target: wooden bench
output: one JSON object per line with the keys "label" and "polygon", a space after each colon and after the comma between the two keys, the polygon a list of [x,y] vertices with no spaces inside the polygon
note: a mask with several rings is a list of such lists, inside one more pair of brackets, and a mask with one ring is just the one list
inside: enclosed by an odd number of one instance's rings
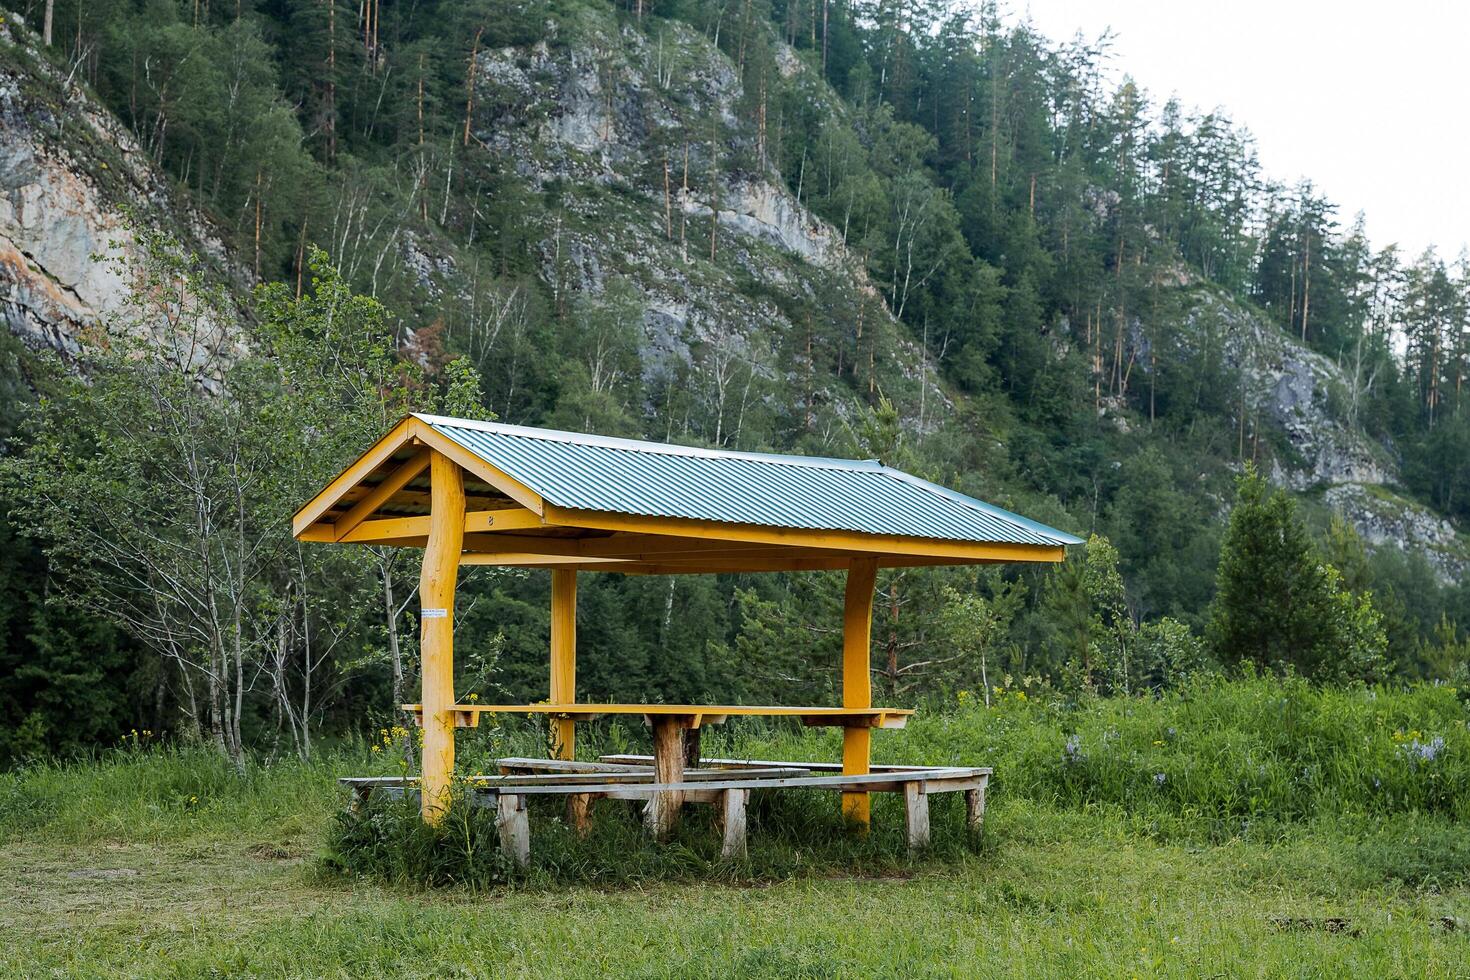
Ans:
{"label": "wooden bench", "polygon": [[[745,817],[750,793],[755,790],[793,788],[854,792],[901,792],[904,796],[909,850],[917,852],[929,843],[928,795],[943,792],[965,792],[967,829],[976,834],[982,829],[986,789],[992,770],[979,767],[874,767],[879,771],[858,775],[834,774],[832,764],[783,763],[748,760],[717,760],[720,765],[688,771],[676,782],[659,782],[649,756],[612,756],[596,763],[518,758],[497,760],[503,775],[470,777],[466,781],[472,805],[494,807],[501,845],[516,864],[524,866],[529,860],[529,817],[525,802],[532,795],[558,795],[587,800],[602,798],[645,800],[649,812],[671,800],[718,805],[722,837],[721,858],[741,857],[746,851]],[[416,791],[416,777],[351,777],[338,780],[364,802],[375,790],[398,796]]]}

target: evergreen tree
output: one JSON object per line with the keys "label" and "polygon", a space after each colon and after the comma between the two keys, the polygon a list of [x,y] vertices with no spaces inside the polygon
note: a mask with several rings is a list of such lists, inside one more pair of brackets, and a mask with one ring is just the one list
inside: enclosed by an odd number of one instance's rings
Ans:
{"label": "evergreen tree", "polygon": [[1249,464],[1237,484],[1237,493],[1217,571],[1217,593],[1211,608],[1207,639],[1216,656],[1226,664],[1251,663],[1268,670],[1292,670],[1313,678],[1374,678],[1382,673],[1388,643],[1379,615],[1367,593],[1357,596],[1343,586],[1341,574],[1323,559],[1296,512],[1294,500],[1282,489],[1272,490],[1265,479]]}

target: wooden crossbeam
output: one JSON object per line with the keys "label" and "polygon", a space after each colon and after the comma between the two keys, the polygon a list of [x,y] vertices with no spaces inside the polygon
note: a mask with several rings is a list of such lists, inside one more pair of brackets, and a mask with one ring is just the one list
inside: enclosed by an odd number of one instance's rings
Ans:
{"label": "wooden crossbeam", "polygon": [[[427,539],[431,522],[431,515],[363,520],[341,537],[337,537],[334,525],[319,523],[296,535],[300,540],[348,543],[389,544],[422,547]],[[519,507],[467,512],[463,521],[467,545],[474,546],[477,540],[471,536],[506,530],[520,530],[543,527],[542,519],[537,515]],[[495,547],[500,547],[499,541],[489,542]]]}
{"label": "wooden crossbeam", "polygon": [[429,467],[431,454],[428,448],[419,450],[373,488],[333,524],[335,540],[339,541],[375,512],[394,495]]}
{"label": "wooden crossbeam", "polygon": [[[431,505],[431,493],[416,489],[405,489],[395,493],[388,506],[420,509],[427,513]],[[510,498],[503,496],[476,495],[467,493],[466,502],[468,510],[489,510],[506,507],[515,504]],[[365,484],[344,493],[338,505],[349,506],[359,501],[375,488]]]}
{"label": "wooden crossbeam", "polygon": [[403,420],[362,456],[338,475],[319,493],[293,516],[293,533],[299,537],[337,503],[341,496],[390,460],[411,438],[411,424],[418,420],[409,418]]}
{"label": "wooden crossbeam", "polygon": [[461,565],[483,565],[520,568],[562,568],[576,570],[621,570],[626,566],[634,564],[622,559],[610,558],[590,558],[517,552],[499,552],[489,553],[465,552],[460,559]]}
{"label": "wooden crossbeam", "polygon": [[[448,707],[456,716],[456,727],[477,727],[480,714],[515,714],[540,715],[586,721],[609,715],[629,715],[652,719],[677,717],[685,728],[697,728],[705,724],[722,724],[729,717],[791,717],[811,727],[877,728],[888,729],[903,728],[914,711],[910,709],[875,707],[701,705],[570,703],[544,703],[508,705],[459,703]],[[421,723],[424,707],[418,704],[406,704],[401,707]]]}

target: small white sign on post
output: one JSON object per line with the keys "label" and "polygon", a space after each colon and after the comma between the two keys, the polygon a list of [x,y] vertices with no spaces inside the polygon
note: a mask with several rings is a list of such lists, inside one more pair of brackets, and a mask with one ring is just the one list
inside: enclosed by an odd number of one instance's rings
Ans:
{"label": "small white sign on post", "polygon": [[421,611],[421,618],[426,619],[448,618],[448,610],[444,608],[423,608]]}

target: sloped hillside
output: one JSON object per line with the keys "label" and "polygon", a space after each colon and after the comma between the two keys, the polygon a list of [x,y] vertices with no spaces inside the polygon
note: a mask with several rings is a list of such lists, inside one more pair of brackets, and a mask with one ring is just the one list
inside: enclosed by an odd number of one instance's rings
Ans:
{"label": "sloped hillside", "polygon": [[[12,15],[0,33],[0,295],[9,329],[31,345],[70,350],[82,330],[123,310],[138,244],[123,210],[198,247],[239,286],[252,276],[302,280],[307,241],[321,244],[359,289],[383,299],[396,314],[399,346],[428,365],[462,352],[481,370],[486,406],[508,420],[750,448],[904,455],[906,465],[1074,529],[1126,533],[1110,517],[1130,461],[1153,451],[1171,464],[1169,491],[1190,503],[1175,536],[1185,538],[1191,520],[1210,541],[1241,460],[1253,459],[1278,482],[1347,517],[1370,545],[1422,553],[1446,584],[1463,572],[1466,549],[1453,524],[1426,507],[1400,467],[1405,442],[1365,431],[1363,404],[1381,397],[1382,363],[1354,370],[1283,328],[1265,240],[1258,269],[1197,271],[1166,236],[1173,204],[1152,217],[1110,149],[1130,125],[1126,88],[1106,110],[1101,96],[1046,92],[1053,128],[1043,140],[1019,107],[1038,90],[1039,39],[989,23],[944,43],[1003,57],[1012,101],[986,108],[987,89],[918,58],[891,80],[858,42],[871,26],[834,20],[830,44],[757,18],[714,18],[701,11],[646,15],[591,1],[469,11],[462,22],[394,11],[403,39],[366,54],[342,43],[336,107],[314,72],[327,25],[303,20],[295,33],[272,11],[170,26],[177,36],[249,52],[271,63],[250,78],[285,131],[288,156],[251,158],[231,197],[194,179],[206,137],[154,138],[162,121],[184,130],[181,107],[134,105],[121,61],[91,89]],[[1131,324],[1112,351],[1089,350],[1091,323],[1124,318]],[[1352,329],[1326,296],[1313,336]],[[1138,576],[1153,542],[1121,542],[1125,572]],[[885,398],[897,409],[896,432],[873,424]],[[137,27],[113,8],[91,30]],[[1201,548],[1191,575],[1207,581],[1214,557]],[[132,130],[101,106],[107,100],[136,119]],[[131,51],[148,52],[151,34],[140,27]],[[1176,385],[1155,413],[1153,388]],[[1072,118],[1095,120],[1082,136],[1067,127]],[[932,102],[914,74],[929,73]]]}
{"label": "sloped hillside", "polygon": [[[911,431],[933,431],[947,403],[935,367],[890,310],[836,230],[804,208],[771,165],[758,127],[745,117],[747,98],[733,64],[704,35],[673,21],[654,37],[619,22],[609,11],[580,10],[533,44],[480,51],[475,65],[474,110],[468,131],[471,163],[514,183],[529,200],[517,218],[538,280],[554,305],[597,307],[623,297],[635,309],[639,414],[664,434],[722,445],[854,445],[852,431],[864,409],[885,397],[897,404]],[[427,293],[468,294],[462,244],[447,236],[414,242]],[[807,70],[793,54],[785,70],[794,75]]]}
{"label": "sloped hillside", "polygon": [[1179,287],[1187,292],[1181,326],[1165,356],[1180,361],[1218,355],[1237,389],[1232,400],[1240,406],[1238,431],[1242,454],[1258,458],[1275,483],[1309,495],[1348,522],[1371,548],[1391,548],[1425,557],[1445,584],[1457,583],[1470,563],[1470,546],[1449,520],[1407,497],[1398,459],[1391,448],[1366,433],[1355,414],[1354,391],[1361,400],[1364,381],[1353,377],[1351,364],[1344,365],[1299,343],[1251,309],[1214,289],[1195,284]]}
{"label": "sloped hillside", "polygon": [[140,260],[139,232],[165,229],[216,261],[222,271],[234,263],[202,214],[184,204],[165,176],[149,161],[130,132],[71,78],[65,76],[35,49],[35,37],[14,17],[0,23],[0,310],[10,331],[32,346],[74,352],[80,336],[106,319],[124,315]]}

